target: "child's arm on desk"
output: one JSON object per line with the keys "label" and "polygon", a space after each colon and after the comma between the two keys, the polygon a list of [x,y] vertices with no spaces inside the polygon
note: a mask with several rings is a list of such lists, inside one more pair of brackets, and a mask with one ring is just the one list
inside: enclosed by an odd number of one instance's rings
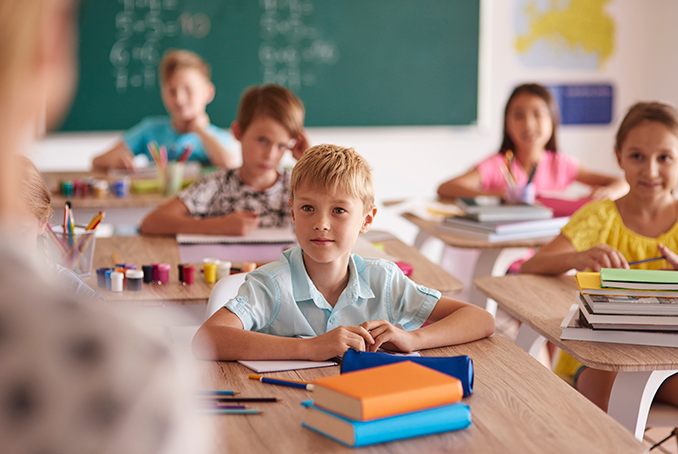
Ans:
{"label": "child's arm on desk", "polygon": [[481,179],[479,171],[474,168],[465,174],[448,181],[440,185],[437,192],[440,197],[445,198],[472,198],[478,196],[496,196],[504,198],[506,191],[488,191],[475,188],[481,188]]}
{"label": "child's arm on desk", "polygon": [[361,326],[370,332],[376,342],[368,347],[370,351],[377,351],[379,347],[404,352],[411,352],[431,348],[464,343],[490,336],[495,330],[494,317],[487,311],[474,305],[447,297],[441,297],[427,320],[430,324],[409,332],[395,326],[384,320],[373,320],[365,322]]}
{"label": "child's arm on desk", "polygon": [[143,220],[140,227],[141,232],[147,234],[168,234],[186,233],[232,235],[243,235],[256,228],[259,224],[259,215],[249,211],[235,211],[223,216],[204,218],[196,218],[191,215],[187,207],[181,200],[174,198],[148,214]]}
{"label": "child's arm on desk", "polygon": [[92,164],[95,169],[133,169],[133,155],[129,150],[123,141],[119,141],[113,148],[103,154],[98,156],[93,159]]}
{"label": "child's arm on desk", "polygon": [[236,315],[226,308],[221,308],[201,326],[192,341],[192,348],[194,356],[201,359],[205,359],[229,361],[246,359],[251,360],[308,360],[321,361],[343,354],[350,348],[360,351],[365,351],[367,343],[374,343],[373,339],[364,328],[352,326],[341,326],[325,334],[312,338],[305,339],[282,337],[243,330],[243,324]]}
{"label": "child's arm on desk", "polygon": [[542,248],[531,258],[521,266],[520,273],[525,274],[559,275],[565,273],[571,269],[582,271],[589,270],[598,271],[602,268],[630,268],[624,256],[617,250],[608,245],[602,244],[584,251],[577,252],[568,238],[561,234],[550,243]]}

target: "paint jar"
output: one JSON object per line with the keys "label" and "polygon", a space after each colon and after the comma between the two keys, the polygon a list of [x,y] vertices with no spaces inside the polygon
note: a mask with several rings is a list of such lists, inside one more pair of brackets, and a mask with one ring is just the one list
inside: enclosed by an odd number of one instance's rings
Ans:
{"label": "paint jar", "polygon": [[168,264],[158,264],[157,268],[158,278],[157,280],[159,284],[168,284],[169,282],[169,277],[171,266]]}
{"label": "paint jar", "polygon": [[183,272],[184,264],[179,264],[177,265],[178,271],[178,278],[179,282],[184,282]]}
{"label": "paint jar", "polygon": [[157,263],[153,263],[155,264],[152,264],[153,269],[152,270],[152,281],[157,283],[159,281],[158,266],[161,264]]}
{"label": "paint jar", "polygon": [[217,264],[215,263],[205,263],[204,266],[204,274],[205,282],[210,283],[215,283],[216,281],[216,274]]}
{"label": "paint jar", "polygon": [[73,183],[73,193],[75,197],[82,197],[83,195],[83,183],[79,180],[74,180]]}
{"label": "paint jar", "polygon": [[142,280],[144,275],[143,271],[134,269],[128,269],[125,274],[127,282],[127,289],[131,291],[140,291],[142,287]]}
{"label": "paint jar", "polygon": [[142,266],[143,278],[143,282],[147,284],[153,282],[153,265],[144,265]]}
{"label": "paint jar", "polygon": [[123,290],[123,277],[124,277],[122,273],[115,271],[111,273],[110,274],[111,286],[111,290],[115,292],[122,292]]}
{"label": "paint jar", "polygon": [[105,268],[97,268],[96,272],[97,274],[97,284],[99,288],[106,288],[106,276],[105,272],[111,268],[107,268],[103,267]]}
{"label": "paint jar", "polygon": [[217,264],[216,275],[216,280],[218,281],[224,277],[229,276],[230,274],[231,267],[232,265],[230,261],[221,261]]}
{"label": "paint jar", "polygon": [[106,196],[107,195],[109,186],[107,181],[103,180],[94,180],[93,183],[93,192],[94,196],[98,198],[102,198]]}
{"label": "paint jar", "polygon": [[113,181],[110,186],[111,190],[116,197],[121,198],[127,197],[129,193],[130,185],[130,178],[123,178]]}
{"label": "paint jar", "polygon": [[60,190],[61,194],[65,197],[71,197],[73,194],[74,186],[72,181],[68,180],[65,180],[60,182]]}
{"label": "paint jar", "polygon": [[194,270],[195,270],[194,266],[190,265],[184,265],[183,270],[183,281],[182,281],[184,285],[192,285],[194,282]]}

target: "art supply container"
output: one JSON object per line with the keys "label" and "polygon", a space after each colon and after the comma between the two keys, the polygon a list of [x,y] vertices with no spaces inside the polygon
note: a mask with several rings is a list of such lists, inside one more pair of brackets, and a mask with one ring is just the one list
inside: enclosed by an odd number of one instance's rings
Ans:
{"label": "art supply container", "polygon": [[178,278],[179,282],[184,282],[183,271],[184,264],[178,264],[177,269],[178,267]]}
{"label": "art supply container", "polygon": [[110,274],[111,284],[111,290],[115,292],[122,292],[123,290],[123,281],[124,275],[119,272],[115,271]]}
{"label": "art supply container", "polygon": [[184,285],[192,285],[194,282],[194,270],[195,270],[194,266],[190,265],[184,265],[183,268],[183,279],[182,281]]}
{"label": "art supply container", "polygon": [[161,166],[156,166],[156,174],[157,184],[159,191],[164,193],[167,185],[167,170],[165,167]]}
{"label": "art supply container", "polygon": [[142,287],[142,280],[144,275],[143,271],[134,269],[129,269],[125,272],[127,283],[127,289],[130,291],[140,291]]}
{"label": "art supply container", "polygon": [[218,281],[224,277],[229,276],[230,274],[231,267],[232,265],[230,261],[221,261],[217,264],[216,275],[216,280]]}
{"label": "art supply container", "polygon": [[509,187],[506,192],[507,196],[507,202],[515,203],[519,203],[531,205],[535,203],[536,192],[534,184],[532,183],[525,185],[521,186]]}
{"label": "art supply container", "polygon": [[96,272],[97,274],[97,284],[99,288],[106,288],[106,276],[105,272],[111,268],[97,268]]}
{"label": "art supply container", "polygon": [[185,164],[182,162],[169,162],[167,166],[167,172],[164,189],[164,194],[169,196],[170,195],[175,195],[182,189]]}
{"label": "art supply container", "polygon": [[143,278],[143,282],[148,284],[153,282],[153,265],[144,265],[142,266]]}
{"label": "art supply container", "polygon": [[216,281],[216,274],[217,264],[215,263],[205,263],[204,266],[204,274],[205,282],[210,283],[215,283]]}
{"label": "art supply container", "polygon": [[160,264],[159,263],[156,263],[152,264],[152,278],[153,282],[158,282],[159,280],[159,273],[158,268]]}
{"label": "art supply container", "polygon": [[157,269],[158,274],[158,278],[157,280],[159,284],[165,284],[169,283],[169,277],[171,266],[168,264],[158,264]]}
{"label": "art supply container", "polygon": [[73,187],[73,182],[69,180],[65,180],[60,182],[60,190],[61,194],[65,197],[70,197],[73,195],[74,185]]}
{"label": "art supply container", "polygon": [[86,231],[82,228],[76,227],[74,233],[63,233],[63,226],[53,226],[51,232],[49,228],[45,234],[48,238],[46,242],[46,253],[49,260],[72,270],[81,276],[88,276],[91,274],[95,244],[95,230]]}
{"label": "art supply container", "polygon": [[113,181],[110,186],[111,190],[116,197],[123,198],[129,196],[130,182],[130,178],[124,178]]}
{"label": "art supply container", "polygon": [[115,272],[114,271],[113,269],[110,269],[105,271],[105,287],[107,290],[111,290],[111,274]]}
{"label": "art supply container", "polygon": [[107,181],[103,180],[94,180],[92,184],[93,192],[94,196],[98,198],[102,198],[106,196],[108,192],[109,186]]}

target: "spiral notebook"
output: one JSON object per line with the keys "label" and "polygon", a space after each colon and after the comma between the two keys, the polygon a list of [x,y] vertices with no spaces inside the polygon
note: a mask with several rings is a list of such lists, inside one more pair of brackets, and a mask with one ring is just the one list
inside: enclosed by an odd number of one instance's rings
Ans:
{"label": "spiral notebook", "polygon": [[289,228],[259,228],[241,236],[219,235],[185,234],[177,234],[176,239],[179,244],[247,244],[251,243],[266,244],[291,244],[296,243],[296,237],[294,231]]}

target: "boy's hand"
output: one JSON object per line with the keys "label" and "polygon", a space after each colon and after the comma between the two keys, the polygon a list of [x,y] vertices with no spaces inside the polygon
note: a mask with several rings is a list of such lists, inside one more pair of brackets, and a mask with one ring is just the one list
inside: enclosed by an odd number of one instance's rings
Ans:
{"label": "boy's hand", "polygon": [[366,351],[366,344],[373,344],[374,340],[368,331],[360,326],[340,326],[330,331],[312,339],[307,339],[308,343],[311,347],[308,357],[312,360],[321,361],[337,356],[342,355],[350,348],[359,351]]}
{"label": "boy's hand", "polygon": [[200,133],[206,130],[210,123],[209,116],[204,112],[194,118],[185,122],[185,128],[186,132]]}
{"label": "boy's hand", "polygon": [[259,226],[260,219],[257,213],[250,211],[234,211],[224,216],[223,215],[223,220],[226,225],[225,232],[226,234],[235,235],[243,235],[255,229]]}
{"label": "boy's hand", "polygon": [[374,343],[369,346],[369,351],[376,352],[378,348],[383,347],[389,350],[394,350],[404,352],[410,352],[414,351],[414,339],[411,333],[397,327],[385,320],[378,319],[364,322],[360,326],[369,332],[374,339]]}
{"label": "boy's hand", "polygon": [[658,244],[658,249],[660,253],[666,260],[673,270],[678,270],[678,255],[662,244]]}
{"label": "boy's hand", "polygon": [[573,266],[579,271],[584,271],[588,269],[598,272],[602,268],[616,268],[629,269],[629,266],[624,256],[617,250],[608,245],[602,244],[575,254]]}
{"label": "boy's hand", "polygon": [[296,139],[296,143],[291,149],[293,157],[298,160],[301,158],[305,150],[309,148],[309,143],[308,138],[305,131],[302,131]]}

